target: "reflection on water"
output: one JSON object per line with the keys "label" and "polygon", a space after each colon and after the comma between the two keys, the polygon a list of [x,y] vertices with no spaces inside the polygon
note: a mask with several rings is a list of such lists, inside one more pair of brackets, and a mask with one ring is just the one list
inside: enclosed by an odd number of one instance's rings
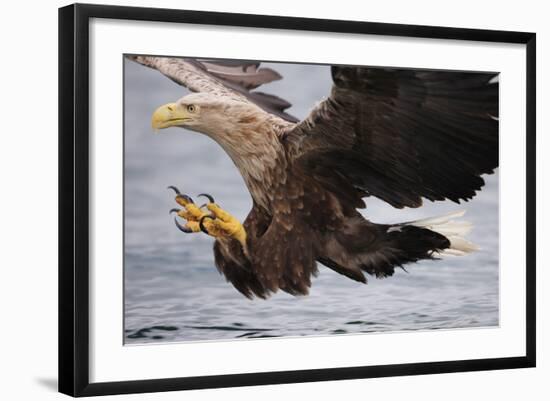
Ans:
{"label": "reflection on water", "polygon": [[[173,184],[192,196],[202,192],[211,193],[224,208],[243,220],[250,209],[251,201],[243,182],[230,160],[216,144],[202,135],[175,128],[154,135],[150,127],[150,114],[159,105],[176,100],[188,92],[157,72],[126,61],[125,93],[125,340],[127,344],[143,343],[357,333],[389,331],[498,326],[498,174],[486,177],[487,185],[474,201],[462,205],[427,202],[423,208],[412,210],[396,210],[375,199],[367,199],[368,208],[362,212],[374,222],[397,222],[441,214],[458,209],[467,209],[466,218],[475,224],[470,238],[482,249],[466,257],[424,262],[406,266],[408,273],[399,269],[392,278],[380,280],[370,277],[368,285],[356,283],[322,266],[308,297],[295,297],[280,292],[267,300],[248,300],[238,293],[216,270],[213,264],[212,239],[202,234],[185,235],[176,229],[167,211],[174,206],[172,193],[165,188]],[[275,65],[286,79],[269,85],[265,90],[283,96],[295,104],[290,112],[302,119],[313,104],[329,92],[330,76],[327,67]]]}

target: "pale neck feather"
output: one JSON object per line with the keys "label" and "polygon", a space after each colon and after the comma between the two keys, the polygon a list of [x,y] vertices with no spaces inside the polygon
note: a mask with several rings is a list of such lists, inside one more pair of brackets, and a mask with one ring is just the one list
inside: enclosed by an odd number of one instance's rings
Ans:
{"label": "pale neck feather", "polygon": [[279,138],[285,127],[276,121],[281,119],[275,118],[266,113],[247,120],[243,118],[238,125],[233,125],[234,129],[230,132],[226,131],[224,135],[218,135],[215,139],[222,147],[232,160],[240,172],[254,201],[267,211],[271,211],[271,195],[275,186],[286,180],[286,171],[287,163],[284,150]]}

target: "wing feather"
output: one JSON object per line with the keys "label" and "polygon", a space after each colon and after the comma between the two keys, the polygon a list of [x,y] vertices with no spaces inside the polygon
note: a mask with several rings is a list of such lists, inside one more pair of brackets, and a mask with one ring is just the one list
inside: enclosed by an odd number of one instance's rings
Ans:
{"label": "wing feather", "polygon": [[286,134],[284,140],[293,159],[322,182],[336,184],[344,180],[358,193],[347,196],[368,195],[375,196],[399,208],[421,206],[423,197],[432,201],[448,199],[458,202],[471,199],[484,184],[481,174],[490,174],[498,165],[498,81],[493,73],[481,73],[403,70],[398,69],[332,66],[333,83],[330,97],[324,101],[304,120]]}
{"label": "wing feather", "polygon": [[263,84],[269,83],[280,79],[283,77],[271,68],[259,68],[259,63],[252,63],[240,62],[239,64],[229,65],[213,61],[199,61],[206,69],[210,73],[225,80],[241,86],[247,90],[251,90],[256,88]]}
{"label": "wing feather", "polygon": [[262,109],[287,121],[294,122],[299,120],[284,111],[292,105],[290,103],[276,96],[252,90],[271,82],[282,78],[277,72],[269,68],[259,68],[259,62],[212,60],[169,57],[161,57],[137,55],[127,55],[128,58],[143,65],[157,70],[175,82],[194,92],[207,92],[222,97],[238,101],[254,103]]}

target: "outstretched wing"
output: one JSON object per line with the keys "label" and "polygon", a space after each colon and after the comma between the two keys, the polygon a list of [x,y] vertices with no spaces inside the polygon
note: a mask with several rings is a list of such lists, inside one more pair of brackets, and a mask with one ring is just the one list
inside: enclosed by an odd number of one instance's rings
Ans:
{"label": "outstretched wing", "polygon": [[333,87],[331,95],[310,113],[309,117],[286,134],[284,140],[294,160],[327,187],[345,197],[375,196],[398,208],[421,206],[423,197],[433,201],[448,199],[456,202],[471,199],[484,184],[481,174],[490,173],[498,166],[498,80],[495,73],[477,73],[332,66]]}
{"label": "outstretched wing", "polygon": [[285,112],[292,104],[276,96],[254,90],[263,84],[281,79],[280,75],[275,71],[269,68],[260,68],[260,63],[256,62],[183,58],[129,55],[128,58],[141,64],[157,70],[175,82],[186,87],[190,90],[196,92],[206,92],[236,100],[252,102],[267,112],[291,122],[298,122],[296,118]]}

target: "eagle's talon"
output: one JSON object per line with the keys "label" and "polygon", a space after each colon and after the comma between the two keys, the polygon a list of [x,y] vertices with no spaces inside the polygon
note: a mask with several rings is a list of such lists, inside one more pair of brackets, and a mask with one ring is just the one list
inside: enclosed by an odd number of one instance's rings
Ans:
{"label": "eagle's talon", "polygon": [[[192,198],[187,195],[183,194],[177,194],[176,197],[176,201],[181,204],[184,203],[193,204],[194,202]],[[183,202],[179,202],[178,199],[183,199]]]}
{"label": "eagle's talon", "polygon": [[211,203],[215,203],[215,202],[214,198],[210,195],[205,193],[202,193],[196,196],[200,197],[204,197],[208,198],[209,202]]}
{"label": "eagle's talon", "polygon": [[203,216],[202,216],[199,222],[199,226],[201,231],[208,235],[211,235],[204,225],[204,221],[206,218],[210,218],[211,220],[215,220],[215,217],[211,215],[207,214]]}
{"label": "eagle's talon", "polygon": [[[173,186],[169,186],[168,188],[173,190],[176,194],[175,201],[183,208],[174,208],[170,209],[169,214],[176,213],[175,222],[176,225],[179,230],[185,233],[199,232],[200,230],[198,222],[205,213],[205,211],[199,209],[194,203],[191,197],[181,193],[177,187]],[[178,217],[187,221],[184,225],[180,224],[176,217]]]}
{"label": "eagle's talon", "polygon": [[[171,189],[176,193],[176,201],[184,206],[185,206],[185,203],[194,203],[192,198],[189,196],[185,194],[182,194],[178,188],[174,186],[169,186],[166,188]],[[179,202],[178,199],[183,199],[183,202]]]}
{"label": "eagle's talon", "polygon": [[167,189],[170,189],[174,190],[174,191],[176,194],[177,195],[181,194],[180,193],[179,189],[177,187],[173,186],[168,186]]}
{"label": "eagle's talon", "polygon": [[181,231],[185,233],[192,233],[193,231],[193,230],[187,227],[183,226],[178,222],[176,217],[175,216],[174,220],[176,227]]}
{"label": "eagle's talon", "polygon": [[[198,206],[193,203],[192,199],[186,195],[182,194],[175,186],[168,187],[176,192],[176,202],[183,207],[170,209],[170,213],[177,213],[174,221],[178,229],[185,233],[199,232],[200,231],[210,236],[220,239],[229,238],[233,238],[239,241],[246,251],[246,232],[241,224],[238,220],[215,203],[214,197],[209,194],[204,193],[197,195],[207,198],[209,202]],[[179,224],[177,217],[187,220],[185,225]]]}

